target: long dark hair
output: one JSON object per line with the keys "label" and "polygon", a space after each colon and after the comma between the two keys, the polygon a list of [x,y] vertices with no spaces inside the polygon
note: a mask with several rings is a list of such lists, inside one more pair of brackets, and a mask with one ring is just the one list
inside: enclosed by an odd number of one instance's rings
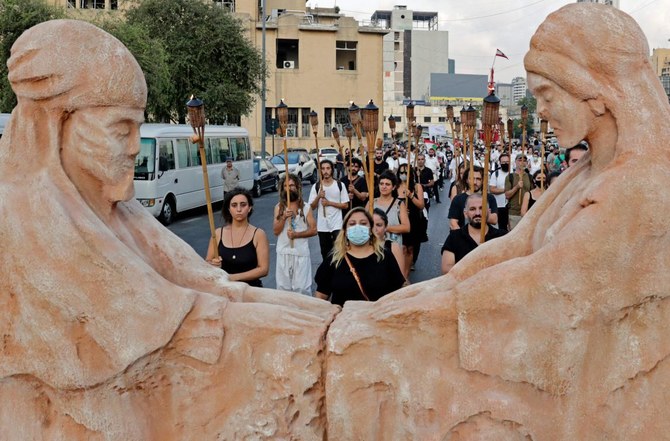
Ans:
{"label": "long dark hair", "polygon": [[[222,209],[222,216],[225,223],[229,225],[232,224],[232,216],[230,213],[230,208],[231,200],[236,196],[240,195],[244,195],[246,198],[250,208],[253,208],[254,203],[252,195],[250,191],[239,187],[237,187],[232,190],[225,193]],[[249,211],[248,218],[251,216],[253,210]]]}
{"label": "long dark hair", "polygon": [[280,190],[279,201],[279,208],[277,218],[277,220],[281,220],[287,207],[286,200],[287,202],[286,193],[286,182],[287,176],[296,186],[298,209],[299,207],[299,215],[305,220],[304,207],[304,202],[302,192],[302,183],[298,177],[298,176],[289,173],[289,174],[284,176],[279,182],[278,186]]}

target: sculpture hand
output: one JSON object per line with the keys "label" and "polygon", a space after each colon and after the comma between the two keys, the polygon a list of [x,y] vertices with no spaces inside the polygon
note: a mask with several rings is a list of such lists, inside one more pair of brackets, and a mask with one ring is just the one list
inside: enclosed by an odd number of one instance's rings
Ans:
{"label": "sculpture hand", "polygon": [[325,319],[332,317],[338,312],[340,308],[328,302],[303,295],[298,295],[291,293],[260,288],[250,287],[246,287],[240,301],[247,303],[265,303],[289,307],[293,309],[316,315]]}

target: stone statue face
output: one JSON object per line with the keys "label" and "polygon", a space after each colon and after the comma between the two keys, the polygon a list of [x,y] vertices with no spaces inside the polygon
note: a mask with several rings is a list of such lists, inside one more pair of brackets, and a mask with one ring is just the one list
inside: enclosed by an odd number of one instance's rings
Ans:
{"label": "stone statue face", "polygon": [[586,138],[595,116],[587,102],[572,95],[552,81],[534,73],[528,72],[528,86],[537,100],[537,111],[540,118],[548,120],[561,146],[572,147]]}
{"label": "stone statue face", "polygon": [[143,110],[121,107],[97,107],[82,109],[74,112],[66,122],[64,128],[64,140],[62,154],[62,161],[66,172],[70,178],[81,191],[83,186],[99,186],[99,194],[109,202],[127,201],[133,197],[134,160],[139,150],[139,126],[143,119]]}

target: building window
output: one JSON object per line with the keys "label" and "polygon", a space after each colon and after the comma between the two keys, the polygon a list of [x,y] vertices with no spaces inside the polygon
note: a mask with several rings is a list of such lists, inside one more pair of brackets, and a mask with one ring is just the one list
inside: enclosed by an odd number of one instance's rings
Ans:
{"label": "building window", "polygon": [[336,70],[356,70],[356,54],[357,42],[353,41],[336,41]]}
{"label": "building window", "polygon": [[400,51],[400,43],[396,41],[395,43],[394,41],[394,50],[396,51]]}
{"label": "building window", "polygon": [[111,0],[110,4],[110,8],[113,10],[118,10],[118,0]]}
{"label": "building window", "polygon": [[84,9],[105,9],[105,0],[81,0],[80,7]]}
{"label": "building window", "polygon": [[312,136],[312,132],[310,122],[309,116],[311,112],[311,108],[302,108],[301,110],[302,126],[302,137],[306,137],[308,138]]}
{"label": "building window", "polygon": [[431,123],[432,119],[429,115],[428,117],[424,117],[423,119],[424,123]]}
{"label": "building window", "polygon": [[286,137],[298,137],[298,108],[288,108],[287,131]]}
{"label": "building window", "polygon": [[229,12],[235,12],[235,0],[213,0],[216,5],[223,8],[225,10]]}
{"label": "building window", "polygon": [[299,68],[299,41],[295,39],[277,39],[276,54],[277,65],[275,66],[279,69],[295,69]]}
{"label": "building window", "polygon": [[68,0],[67,3],[68,8],[76,8],[76,0]]}
{"label": "building window", "polygon": [[438,117],[438,122],[443,123],[447,122],[446,121],[446,117]]}

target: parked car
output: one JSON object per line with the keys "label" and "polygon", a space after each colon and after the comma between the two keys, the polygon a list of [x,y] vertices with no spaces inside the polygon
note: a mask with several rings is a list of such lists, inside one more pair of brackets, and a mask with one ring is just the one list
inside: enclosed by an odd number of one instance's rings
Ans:
{"label": "parked car", "polygon": [[[315,161],[310,158],[306,153],[292,152],[288,152],[288,169],[289,173],[295,174],[302,180],[309,179],[312,184],[316,182],[318,178]],[[279,177],[283,178],[286,168],[284,161],[284,155],[280,154],[273,157],[270,161],[279,169]]]}
{"label": "parked car", "polygon": [[319,160],[322,160],[327,159],[333,162],[333,164],[336,164],[337,159],[337,155],[340,154],[338,150],[332,147],[326,147],[320,149]]}
{"label": "parked car", "polygon": [[273,163],[266,159],[256,158],[253,161],[253,165],[254,181],[252,190],[254,197],[260,197],[264,190],[278,191],[279,172]]}

